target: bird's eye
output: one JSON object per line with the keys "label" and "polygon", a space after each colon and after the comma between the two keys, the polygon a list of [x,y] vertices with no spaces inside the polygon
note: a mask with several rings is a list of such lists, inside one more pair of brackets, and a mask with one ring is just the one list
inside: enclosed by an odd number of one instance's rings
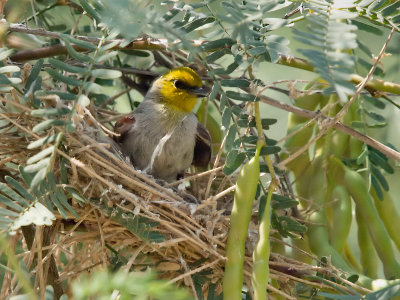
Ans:
{"label": "bird's eye", "polygon": [[183,89],[187,86],[186,85],[183,81],[179,80],[174,80],[174,86],[179,89]]}

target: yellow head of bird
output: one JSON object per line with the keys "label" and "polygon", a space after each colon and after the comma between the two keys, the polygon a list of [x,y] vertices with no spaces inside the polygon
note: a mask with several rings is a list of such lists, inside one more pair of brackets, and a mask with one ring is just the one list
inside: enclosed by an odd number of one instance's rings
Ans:
{"label": "yellow head of bird", "polygon": [[192,111],[197,101],[197,97],[204,97],[208,95],[208,91],[202,86],[202,81],[198,74],[193,69],[186,67],[179,67],[169,71],[159,78],[154,84],[160,88],[161,101],[179,111],[188,113]]}

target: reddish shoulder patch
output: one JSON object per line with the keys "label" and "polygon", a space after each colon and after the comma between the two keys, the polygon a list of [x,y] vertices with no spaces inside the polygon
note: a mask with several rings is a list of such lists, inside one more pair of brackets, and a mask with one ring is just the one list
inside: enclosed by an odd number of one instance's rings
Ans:
{"label": "reddish shoulder patch", "polygon": [[127,116],[120,119],[115,123],[114,130],[115,133],[119,134],[119,136],[115,136],[114,139],[116,141],[120,143],[124,143],[123,142],[126,138],[126,136],[128,133],[131,127],[134,124],[135,120],[134,116],[130,115],[132,116]]}

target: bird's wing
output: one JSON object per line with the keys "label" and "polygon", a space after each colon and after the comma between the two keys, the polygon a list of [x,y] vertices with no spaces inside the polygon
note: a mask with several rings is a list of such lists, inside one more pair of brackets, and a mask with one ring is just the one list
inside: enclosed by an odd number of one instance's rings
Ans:
{"label": "bird's wing", "polygon": [[197,125],[197,131],[196,135],[194,153],[192,165],[199,167],[206,167],[210,161],[211,157],[211,139],[210,135],[208,131],[204,126],[199,123]]}
{"label": "bird's wing", "polygon": [[120,135],[115,137],[114,136],[114,140],[119,143],[123,143],[129,131],[134,124],[135,122],[135,118],[133,114],[132,114],[118,120],[115,125],[114,128],[114,132]]}

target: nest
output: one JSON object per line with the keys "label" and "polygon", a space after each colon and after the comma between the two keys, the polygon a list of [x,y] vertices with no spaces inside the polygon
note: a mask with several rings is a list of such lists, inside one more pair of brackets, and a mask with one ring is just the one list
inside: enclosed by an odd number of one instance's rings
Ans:
{"label": "nest", "polygon": [[[116,266],[123,261],[122,267],[128,270],[144,271],[149,268],[157,272],[160,277],[175,283],[189,287],[196,296],[196,279],[202,281],[201,288],[206,296],[210,283],[215,284],[217,294],[222,291],[221,283],[223,276],[225,246],[229,225],[229,211],[233,200],[234,180],[222,174],[221,167],[217,165],[211,170],[197,174],[187,175],[184,180],[171,184],[160,182],[133,167],[112,148],[111,130],[96,120],[113,120],[118,117],[115,113],[105,110],[79,107],[78,112],[74,119],[76,130],[66,133],[52,170],[56,176],[61,176],[60,163],[66,161],[68,181],[62,188],[73,187],[80,195],[69,195],[72,206],[80,218],[68,214],[67,220],[55,210],[56,221],[48,232],[49,240],[40,246],[47,250],[46,257],[53,257],[59,271],[55,282],[74,279],[84,272],[106,266]],[[1,175],[18,176],[16,169],[7,165],[25,165],[27,159],[39,151],[26,149],[28,144],[44,136],[35,134],[31,129],[43,119],[30,116],[30,107],[3,99],[6,104],[0,116],[7,124],[0,138]],[[268,285],[270,292],[279,294],[288,299],[297,299],[293,296],[295,284],[299,282],[320,288],[327,287],[322,283],[303,279],[317,271],[338,277],[331,266],[317,267],[286,257],[277,253],[272,253],[270,262],[272,279],[277,279],[279,286]],[[250,287],[251,255],[257,235],[257,220],[255,215],[250,225],[245,266],[245,284]],[[185,183],[190,182],[190,189],[183,191],[180,187]],[[271,241],[283,245],[283,241],[271,237]],[[299,254],[316,259],[309,254],[299,250]],[[35,252],[33,247],[26,254],[27,258]],[[66,263],[62,256],[68,257]]]}

